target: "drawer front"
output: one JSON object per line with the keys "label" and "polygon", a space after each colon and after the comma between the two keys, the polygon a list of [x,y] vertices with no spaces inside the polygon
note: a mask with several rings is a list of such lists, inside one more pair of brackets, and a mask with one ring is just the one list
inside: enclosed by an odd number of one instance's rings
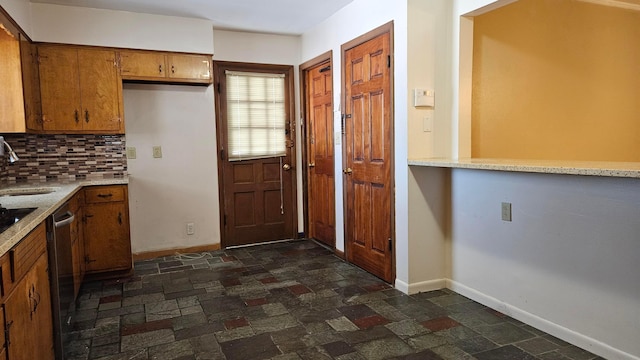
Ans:
{"label": "drawer front", "polygon": [[85,189],[85,203],[100,203],[121,201],[125,201],[125,187],[121,185],[116,185],[114,186],[101,186],[89,187]]}
{"label": "drawer front", "polygon": [[22,278],[31,268],[36,261],[46,250],[46,236],[44,222],[37,227],[15,246],[9,251],[10,266],[11,274],[11,281],[15,282]]}

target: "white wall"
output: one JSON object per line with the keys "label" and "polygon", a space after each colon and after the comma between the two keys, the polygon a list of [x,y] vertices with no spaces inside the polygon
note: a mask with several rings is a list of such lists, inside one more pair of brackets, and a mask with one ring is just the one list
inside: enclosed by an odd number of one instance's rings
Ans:
{"label": "white wall", "polygon": [[[301,40],[299,36],[277,35],[221,30],[216,29],[214,39],[216,52],[213,60],[273,64],[294,65],[294,80],[295,106],[294,119],[299,125],[300,101],[300,84],[299,80],[300,48]],[[297,210],[298,232],[304,232],[303,194],[302,177],[302,172],[297,169],[303,169],[302,162],[302,150],[300,126],[297,126],[295,135],[296,145],[295,149],[296,153],[296,170]]]}
{"label": "white wall", "polygon": [[29,37],[33,38],[32,31],[31,7],[31,3],[27,0],[0,0],[0,5],[27,34]]}
{"label": "white wall", "polygon": [[[126,122],[127,147],[136,147],[137,158],[128,160],[132,249],[134,253],[216,244],[220,243],[217,159],[213,97],[213,87],[168,85],[125,84],[123,93]],[[162,146],[162,158],[152,158],[152,146]],[[195,235],[186,235],[186,225],[189,221],[195,223]]]}
{"label": "white wall", "polygon": [[[382,0],[356,0],[302,36],[302,63],[332,49],[334,56],[333,70],[334,78],[334,112],[339,116],[334,116],[334,129],[341,129],[340,119],[341,85],[341,45],[391,21],[394,22],[394,95],[395,171],[396,191],[395,196],[396,206],[395,210],[396,222],[396,278],[403,283],[408,283],[408,219],[407,188],[408,178],[407,155],[407,1],[397,1],[392,3]],[[344,223],[343,182],[341,176],[336,176],[336,248],[344,252]],[[335,144],[335,174],[342,174],[342,144]]]}
{"label": "white wall", "polygon": [[[640,256],[640,179],[625,179],[462,170],[452,170],[452,277],[455,289],[497,307],[502,311],[608,358],[625,358],[611,348],[640,357],[640,281],[638,277]],[[500,202],[512,202],[512,222],[501,222]]]}
{"label": "white wall", "polygon": [[184,52],[204,53],[209,54],[213,53],[213,38],[212,23],[207,20],[98,9],[66,6],[38,3],[32,3],[33,23],[33,39],[37,41],[67,43],[74,44],[173,51]]}

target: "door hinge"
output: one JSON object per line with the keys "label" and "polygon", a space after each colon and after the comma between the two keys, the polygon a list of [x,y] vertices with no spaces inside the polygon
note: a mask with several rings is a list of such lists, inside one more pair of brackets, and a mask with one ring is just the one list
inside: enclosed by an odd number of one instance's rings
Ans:
{"label": "door hinge", "polygon": [[390,68],[391,68],[391,57],[389,54],[387,57],[387,67]]}
{"label": "door hinge", "polygon": [[389,251],[392,252],[393,250],[393,243],[391,238],[388,239],[388,243]]}
{"label": "door hinge", "polygon": [[221,160],[224,160],[224,149],[221,149],[220,152],[220,156]]}

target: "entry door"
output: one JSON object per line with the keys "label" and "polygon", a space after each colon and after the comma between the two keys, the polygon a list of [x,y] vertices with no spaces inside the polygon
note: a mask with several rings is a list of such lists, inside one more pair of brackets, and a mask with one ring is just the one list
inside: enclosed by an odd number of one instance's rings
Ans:
{"label": "entry door", "polygon": [[[252,244],[270,241],[295,238],[297,234],[295,200],[295,179],[293,139],[294,125],[291,121],[293,112],[293,66],[251,64],[222,62],[214,62],[219,160],[220,197],[221,201],[222,245],[226,247]],[[284,78],[284,108],[273,108],[273,100],[266,99],[264,95],[277,85],[264,86],[264,80],[250,80],[236,87],[248,86],[248,98],[237,98],[238,107],[250,102],[249,106],[234,108],[235,100],[228,101],[234,94],[230,93],[232,86],[228,77],[230,73],[256,78],[258,74]],[[283,153],[275,155],[254,154],[245,159],[234,157],[234,141],[244,147],[267,147],[275,142],[284,147]],[[281,128],[271,122],[271,117],[284,111],[285,126]],[[275,135],[268,139],[264,139],[264,132],[271,132]]]}
{"label": "entry door", "polygon": [[346,195],[346,240],[347,260],[390,283],[393,279],[393,229],[392,135],[390,30],[358,45],[343,50],[345,77],[345,143],[344,180]]}
{"label": "entry door", "polygon": [[320,241],[329,246],[335,247],[335,196],[333,122],[332,87],[332,72],[330,62],[326,61],[305,71],[305,96],[307,115],[306,133],[307,145],[307,176],[308,222],[309,226],[308,236]]}

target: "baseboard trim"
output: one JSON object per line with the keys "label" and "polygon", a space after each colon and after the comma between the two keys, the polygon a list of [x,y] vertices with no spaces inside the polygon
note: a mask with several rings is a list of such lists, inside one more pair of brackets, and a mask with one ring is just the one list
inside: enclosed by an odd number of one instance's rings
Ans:
{"label": "baseboard trim", "polygon": [[616,360],[640,360],[640,358],[622,351],[604,343],[542,318],[538,316],[499,300],[474,289],[452,280],[446,278],[446,287],[458,293],[484,305],[496,310],[554,336],[607,359]]}
{"label": "baseboard trim", "polygon": [[221,249],[221,245],[219,244],[197,246],[193,247],[181,248],[176,248],[137,253],[134,253],[133,256],[134,261],[146,260],[161,257],[179,254],[190,253],[195,253],[209,251],[215,251]]}
{"label": "baseboard trim", "polygon": [[340,258],[344,260],[346,260],[345,253],[344,251],[338,250],[337,248],[335,249],[334,250],[334,254]]}
{"label": "baseboard trim", "polygon": [[420,282],[416,283],[408,284],[401,280],[397,279],[395,281],[395,288],[400,291],[406,294],[410,295],[418,293],[442,289],[446,287],[447,279],[439,279]]}

